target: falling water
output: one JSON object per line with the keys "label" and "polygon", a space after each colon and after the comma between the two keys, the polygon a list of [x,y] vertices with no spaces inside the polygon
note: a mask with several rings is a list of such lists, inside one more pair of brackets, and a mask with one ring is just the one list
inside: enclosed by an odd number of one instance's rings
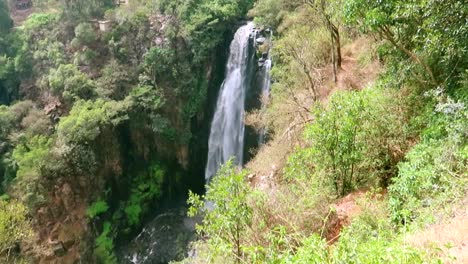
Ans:
{"label": "falling water", "polygon": [[245,94],[250,82],[249,66],[251,60],[250,43],[251,35],[253,27],[253,23],[249,23],[241,27],[236,33],[230,47],[230,52],[228,62],[226,68],[226,76],[220,90],[217,102],[215,114],[211,126],[211,130],[209,138],[209,145],[208,160],[205,173],[206,180],[209,181],[216,173],[221,165],[231,158],[234,158],[235,164],[242,165],[243,161],[244,135],[245,125],[244,127]]}
{"label": "falling water", "polygon": [[[267,102],[270,95],[271,81],[271,77],[270,73],[272,64],[271,58],[269,56],[265,61],[263,66],[261,70],[261,76],[263,81],[261,85],[261,96],[262,110],[266,109]],[[262,128],[259,132],[259,145],[261,145],[265,143],[266,133],[266,128]]]}

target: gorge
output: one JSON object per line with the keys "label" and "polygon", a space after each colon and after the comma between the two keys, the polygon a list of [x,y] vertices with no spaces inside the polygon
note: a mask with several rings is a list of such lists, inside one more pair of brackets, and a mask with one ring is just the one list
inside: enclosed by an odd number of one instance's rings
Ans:
{"label": "gorge", "polygon": [[[239,168],[248,160],[244,159],[244,152],[248,152],[250,148],[259,147],[265,140],[266,132],[264,128],[260,131],[246,134],[244,120],[247,106],[250,110],[260,107],[265,107],[269,93],[271,82],[270,76],[271,64],[271,59],[264,54],[258,59],[256,55],[257,47],[256,39],[262,37],[265,42],[265,38],[261,34],[265,31],[254,27],[254,22],[248,22],[235,32],[229,48],[224,80],[219,88],[214,115],[210,127],[205,178],[207,185],[220,167],[231,158]],[[195,237],[195,222],[198,220],[187,217],[185,213],[187,209],[184,205],[184,201],[178,199],[178,202],[170,204],[166,209],[160,210],[161,212],[143,228],[142,232],[128,245],[124,246],[124,263],[144,264],[151,263],[165,263],[185,257],[189,244]],[[245,137],[251,137],[249,144],[245,144]],[[266,39],[271,40],[271,34]],[[250,100],[250,105],[245,101]]]}

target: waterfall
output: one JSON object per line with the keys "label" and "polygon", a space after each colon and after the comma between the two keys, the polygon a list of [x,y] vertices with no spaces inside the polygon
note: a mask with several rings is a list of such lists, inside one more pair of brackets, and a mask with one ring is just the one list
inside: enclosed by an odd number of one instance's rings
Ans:
{"label": "waterfall", "polygon": [[[271,82],[271,76],[270,74],[272,63],[270,56],[268,56],[268,57],[265,61],[261,70],[261,77],[263,81],[262,80],[261,89],[261,101],[262,105],[261,107],[263,111],[266,108],[267,102],[269,98],[270,94]],[[266,128],[262,128],[259,132],[259,145],[261,145],[265,143],[266,132]]]}
{"label": "waterfall", "polygon": [[241,27],[235,34],[234,38],[230,46],[230,52],[226,68],[226,72],[225,79],[220,89],[217,101],[216,109],[211,126],[209,141],[208,159],[204,178],[208,181],[215,175],[221,165],[231,158],[234,158],[234,163],[241,166],[243,162],[244,136],[244,132],[245,128],[244,124],[245,98],[246,91],[250,83],[250,75],[249,71],[252,58],[251,49],[251,44],[253,24],[251,22],[246,25]]}

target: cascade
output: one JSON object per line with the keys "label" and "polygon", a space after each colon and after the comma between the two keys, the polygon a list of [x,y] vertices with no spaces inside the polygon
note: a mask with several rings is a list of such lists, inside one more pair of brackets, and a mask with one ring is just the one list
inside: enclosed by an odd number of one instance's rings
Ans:
{"label": "cascade", "polygon": [[251,43],[252,37],[253,23],[249,22],[248,24],[243,26],[236,32],[233,40],[230,46],[230,52],[226,68],[225,80],[221,86],[217,100],[216,109],[211,126],[209,141],[208,159],[204,178],[208,181],[215,175],[221,165],[231,158],[234,158],[234,163],[241,166],[243,162],[244,140],[244,132],[245,128],[244,124],[245,98],[246,92],[251,82],[251,68],[253,60],[252,47]]}
{"label": "cascade", "polygon": [[[263,65],[260,75],[262,79],[261,88],[261,102],[262,106],[261,107],[263,111],[266,108],[267,102],[270,95],[271,83],[271,77],[270,73],[272,65],[272,61],[270,57],[271,56],[268,56]],[[266,128],[262,128],[259,132],[259,140],[258,144],[261,145],[265,143],[266,135]]]}

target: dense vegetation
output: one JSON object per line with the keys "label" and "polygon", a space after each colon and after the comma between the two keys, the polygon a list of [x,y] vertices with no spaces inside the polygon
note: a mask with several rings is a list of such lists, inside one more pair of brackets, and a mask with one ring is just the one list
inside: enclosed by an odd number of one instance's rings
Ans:
{"label": "dense vegetation", "polygon": [[[281,162],[268,179],[271,188],[257,188],[250,181],[273,164],[239,170],[228,162],[208,186],[205,195],[190,193],[190,216],[204,216],[197,229],[200,240],[193,245],[197,253],[188,263],[436,263],[442,257],[437,250],[416,248],[405,241],[405,236],[445,217],[467,196],[468,80],[468,8],[462,0],[373,1],[369,0],[164,0],[156,1],[136,0],[120,7],[110,0],[34,1],[34,12],[24,21],[14,24],[9,15],[14,1],[0,1],[0,263],[35,263],[53,258],[63,262],[117,263],[116,243],[131,237],[159,202],[175,189],[185,190],[184,181],[191,177],[188,169],[196,132],[206,117],[210,85],[216,85],[219,62],[236,25],[250,15],[259,28],[271,28],[275,34],[272,53],[274,64],[271,100],[267,108],[258,113],[261,125],[268,128],[272,143],[264,146],[271,155],[275,155],[274,142],[286,142]],[[363,190],[367,193],[358,203],[363,211],[335,234],[336,204],[343,197]],[[369,84],[343,79],[351,60],[364,70],[376,63],[383,69]],[[356,58],[349,59],[344,47],[365,39],[366,45]],[[95,19],[112,21],[112,29],[101,31]]]}
{"label": "dense vegetation", "polygon": [[[0,169],[2,208],[10,212],[2,223],[1,235],[6,241],[0,245],[0,254],[11,262],[23,249],[45,247],[46,251],[30,250],[26,257],[34,263],[48,256],[62,257],[64,249],[71,255],[78,249],[78,258],[87,263],[116,263],[115,244],[117,239],[128,238],[141,227],[143,219],[156,207],[158,201],[176,189],[182,190],[186,178],[195,177],[187,173],[189,160],[188,149],[193,139],[192,126],[201,120],[205,111],[210,81],[215,78],[215,51],[224,48],[226,38],[230,36],[234,24],[243,18],[252,5],[252,1],[230,1],[210,0],[190,2],[158,1],[156,5],[151,1],[130,1],[129,5],[115,6],[114,1],[93,0],[79,1],[33,1],[34,11],[29,17],[14,28],[8,7],[15,9],[14,1],[1,0],[0,5]],[[99,30],[97,19],[112,21],[112,29],[105,31]],[[10,222],[18,222],[11,231],[8,226]]]}
{"label": "dense vegetation", "polygon": [[[206,216],[197,230],[203,239],[194,245],[200,255],[186,262],[203,263],[207,260],[214,263],[232,262],[237,263],[441,263],[458,257],[443,255],[445,251],[434,244],[432,248],[417,248],[407,242],[407,235],[451,217],[452,211],[465,199],[468,185],[467,164],[467,72],[468,10],[461,1],[368,1],[356,0],[304,1],[258,0],[250,13],[258,24],[276,29],[273,52],[273,91],[270,106],[262,113],[254,113],[269,128],[273,143],[266,146],[264,154],[248,166],[252,171],[238,171],[227,165],[217,174],[218,178],[209,185],[205,200],[214,202],[214,208],[206,211],[195,194],[188,201],[193,204],[190,213],[201,213]],[[367,193],[356,201],[361,212],[336,234],[337,204],[348,194],[355,195],[361,192]],[[346,71],[352,71],[353,60],[343,58],[350,53],[358,54],[356,66],[369,71],[368,64],[377,63],[383,68],[376,80],[366,86],[352,79],[343,79]],[[246,176],[269,172],[270,161],[282,160],[270,157],[278,152],[287,154],[282,171],[274,172],[273,187],[252,188]],[[353,44],[364,39],[369,43],[361,53]],[[345,45],[351,45],[355,50],[340,52]],[[283,153],[277,148],[290,148]]]}

